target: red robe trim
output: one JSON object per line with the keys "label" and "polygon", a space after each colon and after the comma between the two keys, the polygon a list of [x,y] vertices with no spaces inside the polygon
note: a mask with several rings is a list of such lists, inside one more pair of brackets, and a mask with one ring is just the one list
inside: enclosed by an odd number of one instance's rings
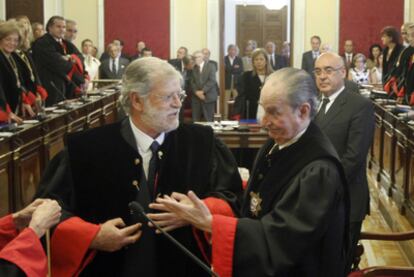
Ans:
{"label": "red robe trim", "polygon": [[[67,76],[69,80],[72,80],[74,74],[83,76],[84,74],[84,70],[82,62],[78,56],[74,54],[71,55],[71,59],[75,61],[75,63],[73,63],[72,68],[68,74]],[[76,87],[75,90],[75,94],[77,95],[81,93],[81,89],[78,87]]]}
{"label": "red robe trim", "polygon": [[42,100],[45,100],[48,96],[48,94],[46,90],[43,86],[37,85],[36,90],[37,92],[40,96]]}
{"label": "red robe trim", "polygon": [[226,201],[221,199],[212,197],[210,197],[203,199],[203,201],[206,204],[209,209],[211,214],[217,214],[234,217],[234,214],[231,207],[230,206]]}
{"label": "red robe trim", "polygon": [[89,223],[78,217],[72,217],[65,221],[64,221],[57,226],[53,234],[51,241],[52,265],[52,276],[57,276],[61,277],[70,276],[78,276],[85,266],[89,264],[93,259],[97,251],[89,251],[89,247],[91,243],[100,229],[100,226],[95,224]]}
{"label": "red robe trim", "polygon": [[8,104],[6,104],[6,111],[5,111],[0,108],[0,122],[7,122],[9,119],[9,114],[11,111],[11,110]]}
{"label": "red robe trim", "polygon": [[12,240],[18,235],[18,233],[11,214],[4,217],[0,218],[0,250],[4,247]]}
{"label": "red robe trim", "polygon": [[[221,199],[212,197],[207,198],[202,200],[207,206],[212,214],[217,214],[232,217],[234,217],[234,214],[231,208],[226,201]],[[193,234],[196,240],[198,246],[201,251],[204,258],[208,263],[211,263],[211,259],[207,249],[209,248],[206,246],[211,244],[211,234],[206,232],[202,232],[195,228],[193,228]]]}
{"label": "red robe trim", "polygon": [[237,222],[237,218],[220,215],[213,215],[212,226],[212,268],[219,276],[224,277],[231,277],[233,273],[233,263],[234,247],[234,243],[236,232]]}
{"label": "red robe trim", "polygon": [[47,275],[47,259],[44,251],[39,239],[34,231],[30,228],[25,228],[18,236],[5,247],[0,251],[0,258],[14,264],[20,268],[27,276],[39,277],[43,277]]}

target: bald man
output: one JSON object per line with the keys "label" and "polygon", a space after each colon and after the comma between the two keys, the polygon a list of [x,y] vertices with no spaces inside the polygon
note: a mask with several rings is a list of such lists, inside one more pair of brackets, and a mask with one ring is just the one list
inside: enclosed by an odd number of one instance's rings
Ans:
{"label": "bald man", "polygon": [[320,55],[315,63],[315,76],[317,86],[322,95],[322,100],[319,106],[317,114],[314,121],[328,137],[334,146],[340,158],[344,168],[349,187],[350,199],[350,235],[352,243],[348,260],[348,269],[350,269],[356,245],[359,239],[360,232],[362,221],[369,212],[369,193],[366,172],[366,158],[373,139],[374,125],[374,112],[372,103],[345,85],[344,77],[346,73],[343,57],[331,52]]}

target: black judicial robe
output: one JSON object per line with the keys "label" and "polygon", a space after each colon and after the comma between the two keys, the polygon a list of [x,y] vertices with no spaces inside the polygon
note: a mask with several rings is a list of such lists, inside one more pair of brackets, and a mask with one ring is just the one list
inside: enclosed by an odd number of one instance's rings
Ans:
{"label": "black judicial robe", "polygon": [[[116,217],[120,217],[128,224],[134,223],[128,208],[128,203],[140,198],[145,188],[141,158],[137,150],[128,117],[121,122],[71,135],[68,139],[67,150],[59,154],[49,165],[43,178],[38,196],[58,198],[66,211],[94,224],[102,223]],[[203,198],[211,196],[227,200],[237,210],[236,194],[241,193],[241,181],[234,158],[224,144],[214,136],[211,128],[195,125],[181,125],[178,129],[168,133],[160,149],[162,153],[158,177],[157,193],[169,194],[175,191],[185,193],[191,189]],[[208,276],[179,250],[162,236],[155,236],[153,230],[144,225],[142,238],[133,247],[140,248],[133,255],[135,268],[131,268],[130,258],[127,254],[131,247],[112,253],[98,252],[93,261],[86,268],[80,276]],[[197,255],[201,256],[190,227],[184,227],[169,233]],[[148,211],[148,198],[142,204]],[[137,182],[141,189],[138,193],[136,186]]]}
{"label": "black judicial robe", "polygon": [[51,106],[67,98],[71,98],[74,94],[73,90],[77,86],[85,82],[83,76],[74,73],[70,82],[67,75],[71,70],[74,65],[71,61],[64,60],[63,56],[70,54],[75,54],[82,60],[83,60],[82,56],[76,48],[71,42],[63,40],[65,47],[64,49],[51,35],[47,33],[43,36],[35,41],[32,46],[32,56],[42,83],[49,95],[46,101],[46,106]]}
{"label": "black judicial robe", "polygon": [[238,277],[264,276],[293,277],[324,277],[343,276],[348,238],[349,201],[344,173],[338,157],[332,145],[327,138],[314,123],[310,123],[309,127],[300,139],[294,144],[268,155],[275,141],[270,140],[261,148],[246,191],[240,219],[219,215],[213,215],[212,238],[212,253],[213,267],[221,277],[233,276]]}

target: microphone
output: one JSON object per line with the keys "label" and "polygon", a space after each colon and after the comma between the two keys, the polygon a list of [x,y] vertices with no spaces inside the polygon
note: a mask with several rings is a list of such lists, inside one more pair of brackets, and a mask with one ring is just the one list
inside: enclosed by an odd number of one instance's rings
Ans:
{"label": "microphone", "polygon": [[156,229],[160,231],[164,236],[182,251],[197,264],[201,267],[210,275],[217,277],[219,277],[220,276],[216,273],[209,267],[178,241],[165,231],[157,224],[150,218],[147,216],[143,208],[138,202],[134,201],[133,201],[128,204],[131,211],[135,213],[135,212],[140,214],[143,216],[156,227]]}
{"label": "microphone", "polygon": [[57,87],[53,81],[50,81],[50,83],[55,90],[63,97],[63,100],[67,100],[67,99],[63,92],[58,88]]}

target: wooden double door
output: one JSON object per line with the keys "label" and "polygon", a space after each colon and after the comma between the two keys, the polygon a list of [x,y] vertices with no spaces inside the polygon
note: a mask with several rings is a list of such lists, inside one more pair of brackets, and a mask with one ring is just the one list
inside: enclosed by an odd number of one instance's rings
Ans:
{"label": "wooden double door", "polygon": [[287,20],[288,16],[288,7],[285,6],[279,10],[270,10],[262,5],[236,5],[236,32],[237,36],[236,38],[237,44],[241,50],[241,54],[243,57],[243,51],[247,41],[250,40],[254,40],[258,42],[258,47],[264,47],[267,42],[272,40],[276,45],[276,52],[279,53],[282,48],[282,43],[287,40],[288,24]]}

